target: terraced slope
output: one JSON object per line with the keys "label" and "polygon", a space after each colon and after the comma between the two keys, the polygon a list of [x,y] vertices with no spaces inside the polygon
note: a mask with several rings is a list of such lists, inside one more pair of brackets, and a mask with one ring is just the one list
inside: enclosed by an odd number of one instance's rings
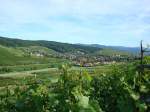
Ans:
{"label": "terraced slope", "polygon": [[[58,53],[50,49],[38,46],[21,47],[7,47],[0,45],[0,66],[5,65],[5,66],[8,65],[20,65],[35,64],[51,63],[60,62],[64,61],[63,60],[63,59],[54,58],[50,55],[55,55],[55,53]],[[29,55],[28,56],[29,52],[33,52],[35,51],[40,52],[44,52],[48,55],[46,58],[45,56],[43,57],[35,55],[37,54],[33,55]],[[27,49],[31,50],[28,52],[26,52]]]}

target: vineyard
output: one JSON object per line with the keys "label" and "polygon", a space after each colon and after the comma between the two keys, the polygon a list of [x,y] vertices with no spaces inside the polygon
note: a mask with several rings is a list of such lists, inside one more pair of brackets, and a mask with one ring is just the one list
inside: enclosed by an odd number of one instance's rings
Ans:
{"label": "vineyard", "polygon": [[[88,71],[84,69],[76,70],[71,69],[70,65],[65,64],[59,67],[58,76],[58,80],[54,82],[49,81],[43,81],[37,78],[36,75],[31,79],[24,79],[21,83],[13,85],[8,85],[0,88],[0,112],[149,112],[150,108],[150,72],[147,70],[144,71],[144,75],[141,75],[137,68],[138,62],[134,63],[118,65],[112,65],[111,68],[112,70],[105,73],[98,71],[93,71],[95,75],[91,75]],[[145,63],[149,62],[147,57],[145,62]]]}
{"label": "vineyard", "polygon": [[150,0],[0,0],[0,112],[150,112],[150,30]]}

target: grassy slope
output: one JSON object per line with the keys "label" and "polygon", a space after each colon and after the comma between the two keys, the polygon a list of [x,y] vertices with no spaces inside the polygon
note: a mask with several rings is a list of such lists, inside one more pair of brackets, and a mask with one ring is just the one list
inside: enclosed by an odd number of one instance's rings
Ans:
{"label": "grassy slope", "polygon": [[28,48],[29,51],[38,51],[45,52],[45,53],[53,55],[59,53],[51,49],[45,47],[39,46],[29,46],[27,47],[18,47],[17,49],[21,50],[25,52],[26,52]]}
{"label": "grassy slope", "polygon": [[[14,65],[12,66],[18,65],[22,65],[37,64],[51,63],[55,64],[53,63],[59,63],[64,61],[66,60],[54,58],[46,58],[34,57],[30,57],[24,56],[25,52],[24,53],[22,49],[26,49],[28,47],[24,48],[26,47],[20,49],[20,48],[5,47],[0,45],[0,66],[5,65]],[[34,50],[36,49],[45,50],[45,52],[52,53],[50,54],[55,53],[54,51],[46,48],[40,47],[31,47],[32,51],[34,48]],[[29,46],[28,48],[30,48]]]}
{"label": "grassy slope", "polygon": [[0,47],[0,64],[11,64],[12,62],[12,64],[17,61],[19,57],[15,55],[16,51],[14,50],[11,51],[11,49],[1,46]]}

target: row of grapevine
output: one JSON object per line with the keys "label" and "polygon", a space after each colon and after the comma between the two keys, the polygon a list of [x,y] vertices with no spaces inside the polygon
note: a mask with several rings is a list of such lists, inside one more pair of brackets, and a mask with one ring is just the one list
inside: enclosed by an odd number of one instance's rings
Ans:
{"label": "row of grapevine", "polygon": [[0,112],[148,112],[150,109],[150,74],[148,70],[142,76],[138,73],[136,69],[135,64],[129,64],[131,65],[126,65],[112,66],[114,70],[110,73],[105,74],[97,73],[97,76],[91,76],[85,71],[75,72],[70,70],[68,65],[63,65],[59,68],[60,70],[60,75],[59,80],[55,83],[49,83],[49,84],[42,82],[39,83],[35,78],[33,84],[29,85],[24,84],[19,86],[11,87],[6,87],[4,94],[0,94]]}

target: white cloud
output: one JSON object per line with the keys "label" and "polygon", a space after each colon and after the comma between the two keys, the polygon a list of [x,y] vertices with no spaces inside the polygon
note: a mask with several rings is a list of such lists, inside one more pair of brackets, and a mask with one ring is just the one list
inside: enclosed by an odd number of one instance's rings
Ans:
{"label": "white cloud", "polygon": [[[107,39],[112,38],[116,36],[123,38],[134,38],[136,41],[136,38],[140,39],[145,38],[148,40],[146,33],[150,31],[150,1],[148,0],[91,0],[0,0],[0,32],[17,32],[25,37],[30,34],[34,37],[39,37],[39,39],[43,35],[53,35],[53,37],[57,37],[59,41],[61,36],[69,38],[69,43],[72,37],[77,37],[77,39],[84,38],[92,36],[96,38],[103,35]],[[23,29],[25,25],[29,24],[38,24],[40,28],[41,25],[46,27],[49,31],[49,32],[41,30],[41,32],[37,32],[37,34],[33,34],[33,32],[27,29]],[[67,17],[71,17],[74,19],[67,20],[67,18],[62,19],[63,16]],[[36,26],[31,26],[34,28]]]}

